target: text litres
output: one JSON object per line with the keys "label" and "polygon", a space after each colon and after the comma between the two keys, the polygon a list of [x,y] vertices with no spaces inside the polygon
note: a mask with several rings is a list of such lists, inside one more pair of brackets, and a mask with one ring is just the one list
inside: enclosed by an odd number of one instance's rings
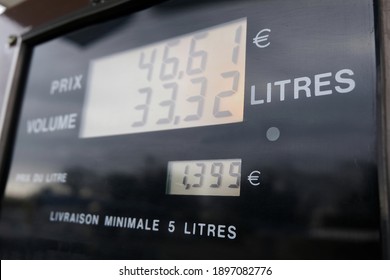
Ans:
{"label": "text litres", "polygon": [[[266,91],[263,91],[263,94],[256,92],[255,84],[251,86],[251,105],[258,105],[271,102],[276,100],[283,101],[286,99],[298,99],[302,97],[308,98],[329,95],[333,94],[335,91],[342,94],[351,92],[355,89],[354,72],[349,69],[343,69],[333,74],[332,72],[317,74],[313,78],[307,77],[301,77],[293,79],[289,79],[280,81],[276,81],[272,83],[267,83]],[[287,95],[292,93],[292,97]],[[335,80],[336,85],[333,85]]]}
{"label": "text litres", "polygon": [[27,121],[27,134],[33,134],[46,133],[64,130],[71,130],[76,128],[77,113],[73,113],[71,114],[61,115],[45,118],[39,118]]}
{"label": "text litres", "polygon": [[57,80],[53,80],[51,83],[50,93],[51,95],[60,93],[64,93],[78,90],[82,89],[82,83],[83,75],[75,75],[77,76],[73,76]]}

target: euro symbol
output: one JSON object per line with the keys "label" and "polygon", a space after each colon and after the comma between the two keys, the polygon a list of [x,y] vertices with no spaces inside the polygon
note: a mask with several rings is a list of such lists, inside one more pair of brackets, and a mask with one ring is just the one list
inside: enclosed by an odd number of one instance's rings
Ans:
{"label": "euro symbol", "polygon": [[[253,42],[257,47],[261,48],[265,48],[269,46],[270,44],[270,42],[267,42],[269,37],[269,34],[263,35],[261,34],[265,33],[269,33],[272,31],[269,29],[264,29],[257,33],[257,35],[253,38]],[[264,43],[265,42],[267,43]]]}
{"label": "euro symbol", "polygon": [[248,177],[248,180],[251,185],[256,186],[260,185],[259,179],[260,181],[260,176],[258,176],[262,173],[260,171],[254,170],[256,171],[252,171]]}

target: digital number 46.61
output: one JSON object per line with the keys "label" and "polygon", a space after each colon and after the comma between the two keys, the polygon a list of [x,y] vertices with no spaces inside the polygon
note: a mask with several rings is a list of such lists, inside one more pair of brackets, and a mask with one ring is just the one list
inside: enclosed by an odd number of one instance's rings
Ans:
{"label": "digital number 46.61", "polygon": [[[234,116],[231,106],[236,105],[232,102],[228,103],[222,102],[232,96],[238,91],[240,79],[240,72],[236,66],[217,73],[207,70],[210,56],[218,56],[215,51],[205,46],[210,37],[215,37],[216,33],[204,31],[191,36],[175,39],[140,52],[138,64],[139,69],[144,72],[149,85],[138,89],[139,99],[142,101],[134,106],[134,110],[139,111],[139,118],[131,124],[134,128],[152,125],[178,125],[180,121],[189,122],[193,124],[203,123],[202,118],[205,114],[213,117],[207,121],[212,123],[221,118]],[[237,65],[239,61],[239,53],[243,28],[240,24],[236,29],[231,46],[231,65]],[[210,82],[217,80],[219,88],[214,87],[212,93]],[[209,112],[205,112],[206,103],[212,104]],[[188,112],[185,116],[180,116],[180,112]],[[152,119],[151,112],[158,112]],[[183,124],[184,127],[193,126],[189,124]]]}

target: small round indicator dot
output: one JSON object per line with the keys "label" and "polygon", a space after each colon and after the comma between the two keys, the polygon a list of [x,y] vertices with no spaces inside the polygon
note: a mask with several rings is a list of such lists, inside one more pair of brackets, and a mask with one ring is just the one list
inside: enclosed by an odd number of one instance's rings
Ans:
{"label": "small round indicator dot", "polygon": [[271,127],[267,130],[266,135],[266,136],[268,140],[273,142],[278,140],[280,136],[280,130],[276,127]]}

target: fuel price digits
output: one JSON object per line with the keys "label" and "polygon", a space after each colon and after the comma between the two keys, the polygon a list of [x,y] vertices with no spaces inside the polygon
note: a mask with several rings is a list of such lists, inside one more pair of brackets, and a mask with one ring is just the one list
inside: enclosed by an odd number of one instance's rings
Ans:
{"label": "fuel price digits", "polygon": [[[243,122],[244,100],[246,33],[246,19],[238,20],[142,47],[95,60],[91,63],[90,72],[91,76],[84,110],[83,125],[81,133],[82,137],[90,137],[165,130],[232,123]],[[106,85],[116,85],[110,88]]]}
{"label": "fuel price digits", "polygon": [[241,159],[222,159],[220,160],[183,161],[173,161],[168,163],[168,180],[166,193],[172,195],[197,195],[220,196],[240,196],[241,168]]}
{"label": "fuel price digits", "polygon": [[[236,68],[240,58],[239,54],[242,40],[243,26],[239,24],[232,36],[232,42],[226,47],[230,49],[231,65],[221,73],[211,70],[213,66],[208,62],[218,55],[211,50],[208,40],[212,40],[216,33],[212,31],[208,31],[197,33],[189,37],[179,38],[172,40],[141,52],[139,56],[139,67],[145,74],[150,86],[138,89],[138,94],[143,95],[144,99],[142,104],[135,105],[134,109],[139,111],[139,120],[134,122],[131,126],[150,128],[155,125],[163,126],[172,124],[180,127],[180,121],[188,122],[185,126],[199,125],[217,122],[222,118],[233,117],[238,113],[234,110],[235,105],[231,98],[237,93],[242,73]],[[219,86],[212,88],[210,79],[218,81]],[[151,112],[158,112],[153,117]]]}

